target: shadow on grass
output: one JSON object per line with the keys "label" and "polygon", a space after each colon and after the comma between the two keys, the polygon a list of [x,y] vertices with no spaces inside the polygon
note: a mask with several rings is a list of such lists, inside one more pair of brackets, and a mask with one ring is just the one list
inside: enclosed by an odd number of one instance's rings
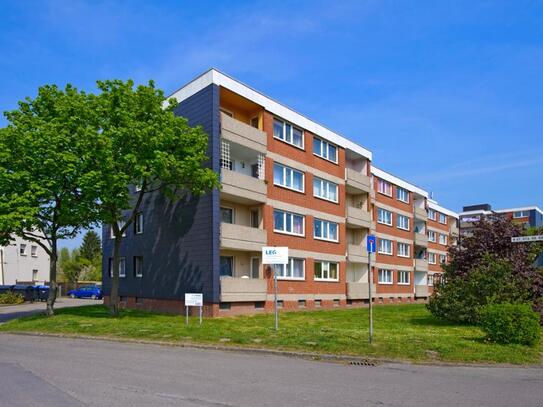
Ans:
{"label": "shadow on grass", "polygon": [[467,326],[469,325],[460,324],[445,320],[439,319],[431,315],[427,316],[421,317],[413,317],[408,319],[408,322],[414,325],[422,326],[435,327],[440,327],[463,326]]}

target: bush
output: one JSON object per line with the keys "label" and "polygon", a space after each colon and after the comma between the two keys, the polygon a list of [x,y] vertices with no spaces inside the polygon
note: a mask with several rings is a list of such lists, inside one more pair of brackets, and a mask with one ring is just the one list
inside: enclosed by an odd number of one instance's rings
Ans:
{"label": "bush", "polygon": [[8,291],[1,294],[0,295],[0,304],[20,304],[24,302],[24,298],[21,294],[10,292],[12,291]]}
{"label": "bush", "polygon": [[519,304],[504,303],[500,304],[490,304],[485,306],[480,309],[480,324],[490,340],[499,343],[513,343],[529,345],[534,345],[538,343],[540,338],[540,332],[539,317],[538,313],[534,312],[529,304]]}

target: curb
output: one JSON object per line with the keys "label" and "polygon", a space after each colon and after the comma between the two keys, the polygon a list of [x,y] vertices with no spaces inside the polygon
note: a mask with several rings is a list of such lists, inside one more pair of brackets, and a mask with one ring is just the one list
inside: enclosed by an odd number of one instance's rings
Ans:
{"label": "curb", "polygon": [[20,331],[5,331],[0,334],[10,334],[35,337],[43,337],[103,341],[121,343],[176,347],[194,349],[222,351],[237,353],[276,356],[307,360],[344,364],[356,366],[378,366],[384,364],[399,364],[417,366],[442,367],[498,368],[526,368],[543,369],[543,364],[527,365],[501,364],[465,363],[459,363],[439,361],[432,361],[416,362],[407,360],[365,357],[352,355],[323,354],[319,353],[268,349],[264,348],[202,344],[187,342],[155,341],[151,340],[98,336],[47,333]]}

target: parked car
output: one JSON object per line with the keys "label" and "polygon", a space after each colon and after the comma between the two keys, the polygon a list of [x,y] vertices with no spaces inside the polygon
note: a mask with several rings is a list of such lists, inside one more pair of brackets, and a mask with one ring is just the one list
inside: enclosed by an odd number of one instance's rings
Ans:
{"label": "parked car", "polygon": [[84,286],[86,287],[81,287],[78,289],[68,291],[67,295],[71,297],[72,298],[82,298],[101,299],[102,297],[102,292],[101,288],[94,286]]}

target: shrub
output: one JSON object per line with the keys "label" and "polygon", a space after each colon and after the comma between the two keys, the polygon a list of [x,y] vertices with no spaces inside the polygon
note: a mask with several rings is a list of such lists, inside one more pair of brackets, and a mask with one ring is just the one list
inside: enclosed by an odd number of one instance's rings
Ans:
{"label": "shrub", "polygon": [[538,313],[534,312],[529,304],[519,304],[503,303],[501,304],[490,304],[483,307],[479,310],[480,318],[480,325],[491,341],[504,344],[511,343],[530,345],[534,345],[538,343],[540,338],[540,332],[539,317]]}
{"label": "shrub", "polygon": [[20,304],[24,302],[24,299],[22,295],[8,291],[1,294],[0,295],[0,304]]}

